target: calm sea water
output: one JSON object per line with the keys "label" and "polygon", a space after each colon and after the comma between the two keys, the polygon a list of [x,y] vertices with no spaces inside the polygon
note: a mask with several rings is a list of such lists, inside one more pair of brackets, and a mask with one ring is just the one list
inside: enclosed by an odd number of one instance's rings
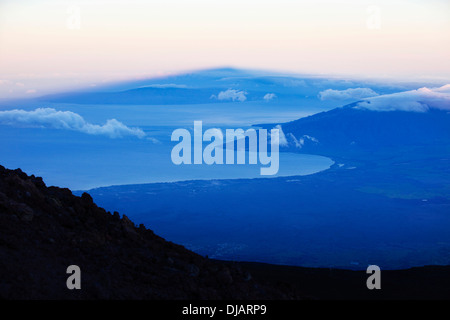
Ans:
{"label": "calm sea water", "polygon": [[[43,128],[22,128],[0,125],[0,164],[8,168],[20,168],[29,174],[41,175],[48,185],[54,185],[78,190],[113,185],[204,179],[260,178],[260,165],[174,165],[171,160],[171,151],[176,142],[169,141],[172,131],[177,128],[192,129],[194,120],[201,120],[206,127],[235,128],[247,128],[251,125],[266,122],[281,122],[295,119],[314,112],[287,107],[282,110],[249,104],[244,111],[238,103],[188,106],[141,106],[34,105],[27,108],[44,107],[51,107],[59,110],[77,112],[88,122],[102,125],[109,119],[114,118],[131,127],[136,126],[144,130],[149,138],[128,137],[115,139],[105,136],[96,136],[74,131]],[[331,159],[315,155],[286,153],[280,153],[280,162],[278,176],[305,175],[328,169],[333,163]]]}

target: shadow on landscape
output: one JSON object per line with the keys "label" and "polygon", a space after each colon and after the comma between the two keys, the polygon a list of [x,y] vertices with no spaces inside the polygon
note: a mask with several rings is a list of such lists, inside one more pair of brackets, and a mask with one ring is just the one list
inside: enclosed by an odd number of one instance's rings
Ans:
{"label": "shadow on landscape", "polygon": [[[450,299],[450,266],[434,266],[392,271],[382,271],[382,289],[369,291],[366,287],[367,275],[362,271],[305,268],[244,262],[226,262],[205,258],[171,242],[166,241],[141,225],[137,227],[125,216],[108,212],[94,204],[90,195],[74,196],[69,189],[47,187],[41,178],[27,175],[20,170],[10,170],[0,167],[0,298],[7,299],[210,299],[236,299],[240,300],[261,299],[285,300],[300,299]],[[66,268],[74,264],[81,268],[82,290],[68,290],[66,286]]]}

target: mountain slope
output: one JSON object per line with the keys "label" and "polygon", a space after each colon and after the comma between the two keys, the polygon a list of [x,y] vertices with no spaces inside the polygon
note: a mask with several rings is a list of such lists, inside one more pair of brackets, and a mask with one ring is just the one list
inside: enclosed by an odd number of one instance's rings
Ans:
{"label": "mountain slope", "polygon": [[[73,196],[70,190],[53,187],[46,187],[41,178],[27,175],[20,170],[9,170],[0,166],[0,275],[0,298],[15,299],[218,299],[285,299],[299,297],[288,286],[281,289],[255,281],[237,265],[228,265],[202,257],[178,245],[166,241],[143,226],[137,227],[124,215],[121,219],[118,213],[111,214],[93,203],[92,198],[86,193],[79,197]],[[67,290],[66,285],[66,270],[69,265],[78,265],[81,270],[81,290]]]}
{"label": "mountain slope", "polygon": [[357,103],[334,109],[280,125],[286,137],[288,149],[306,152],[331,154],[337,153],[341,154],[354,151],[365,151],[373,153],[399,147],[424,146],[431,148],[438,146],[447,147],[450,143],[450,112],[432,109],[426,112],[388,111],[376,111],[355,107]]}

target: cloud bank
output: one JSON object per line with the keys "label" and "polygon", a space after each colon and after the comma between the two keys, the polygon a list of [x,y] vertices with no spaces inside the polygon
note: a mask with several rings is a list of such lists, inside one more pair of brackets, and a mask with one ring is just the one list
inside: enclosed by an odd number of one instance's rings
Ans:
{"label": "cloud bank", "polygon": [[376,96],[379,94],[369,88],[350,88],[345,90],[340,90],[328,89],[320,92],[318,96],[321,100],[351,100],[349,99],[357,100],[370,97]]}
{"label": "cloud bank", "polygon": [[128,127],[115,119],[108,119],[104,125],[98,125],[86,122],[84,118],[78,114],[70,111],[58,111],[52,108],[38,108],[32,111],[28,111],[17,109],[4,111],[0,111],[0,124],[8,125],[18,127],[38,127],[58,129],[72,130],[94,135],[104,135],[113,138],[117,138],[127,136],[135,136],[142,139],[146,134],[141,129]]}
{"label": "cloud bank", "polygon": [[378,96],[370,98],[358,103],[356,107],[360,107],[377,111],[402,111],[425,112],[429,110],[430,108],[442,110],[450,110],[450,84],[448,84],[438,88],[427,88],[425,87],[415,90],[408,91]]}
{"label": "cloud bank", "polygon": [[218,95],[219,96],[212,95],[211,98],[217,98],[217,99],[222,101],[225,100],[238,101],[242,102],[246,101],[247,97],[246,96],[247,92],[243,91],[239,91],[234,89],[229,89],[225,91],[221,91]]}

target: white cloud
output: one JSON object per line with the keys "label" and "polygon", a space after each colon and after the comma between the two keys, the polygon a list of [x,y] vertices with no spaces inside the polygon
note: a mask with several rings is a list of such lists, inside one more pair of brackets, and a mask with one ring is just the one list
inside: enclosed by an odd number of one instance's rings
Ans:
{"label": "white cloud", "polygon": [[297,148],[301,149],[304,145],[306,140],[309,140],[315,143],[316,143],[320,142],[314,137],[308,135],[304,135],[298,139],[291,133],[288,133],[288,137],[292,140],[296,148]]}
{"label": "white cloud", "polygon": [[277,97],[276,96],[274,93],[268,93],[262,98],[266,101],[269,101]]}
{"label": "white cloud", "polygon": [[128,127],[115,119],[108,119],[104,125],[98,125],[86,122],[84,118],[78,114],[70,111],[58,111],[52,108],[39,108],[32,111],[28,111],[16,109],[12,110],[0,111],[0,124],[22,127],[37,127],[72,130],[95,135],[105,135],[114,138],[126,136],[134,136],[142,138],[146,135],[141,129]]}
{"label": "white cloud", "polygon": [[33,94],[37,92],[37,90],[35,89],[30,89],[25,92],[27,94]]}
{"label": "white cloud", "polygon": [[288,143],[285,135],[282,129],[281,125],[278,125],[273,128],[279,130],[279,145],[282,146],[288,146]]}
{"label": "white cloud", "polygon": [[378,96],[370,98],[358,103],[357,107],[360,107],[372,110],[381,111],[403,111],[426,112],[431,108],[445,110],[450,110],[450,85],[448,84],[438,88],[427,88],[425,87],[415,90],[408,91]]}
{"label": "white cloud", "polygon": [[246,96],[247,92],[243,91],[239,91],[234,89],[229,89],[225,91],[221,91],[218,95],[219,96],[212,95],[211,98],[216,98],[219,100],[226,100],[237,101],[235,100],[242,102],[246,101],[247,97]]}
{"label": "white cloud", "polygon": [[432,89],[435,92],[437,92],[450,93],[450,84],[447,84],[441,87]]}
{"label": "white cloud", "polygon": [[356,100],[375,96],[379,95],[376,92],[369,88],[350,88],[345,90],[340,90],[328,89],[320,92],[318,96],[322,100],[347,100],[351,99]]}

